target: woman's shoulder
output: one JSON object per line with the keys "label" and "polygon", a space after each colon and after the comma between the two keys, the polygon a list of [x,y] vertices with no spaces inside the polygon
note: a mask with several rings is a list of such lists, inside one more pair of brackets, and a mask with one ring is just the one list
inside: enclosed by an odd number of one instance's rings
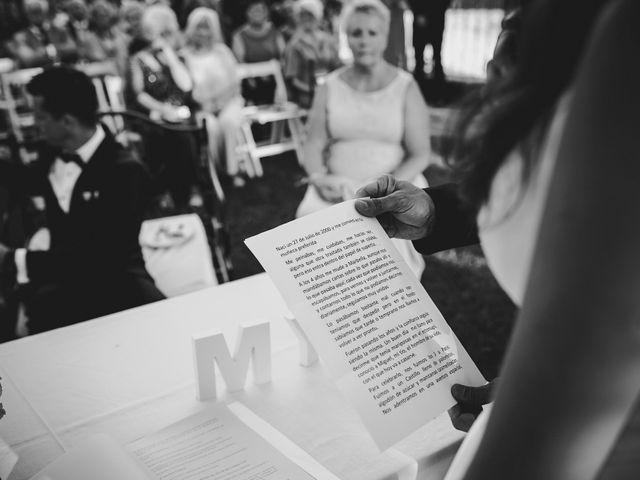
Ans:
{"label": "woman's shoulder", "polygon": [[235,56],[230,48],[225,44],[221,42],[217,42],[213,47],[213,50],[215,53],[225,57],[229,59],[233,59],[233,61],[237,63]]}
{"label": "woman's shoulder", "polygon": [[269,22],[263,27],[259,30],[252,29],[248,23],[242,26],[237,30],[237,34],[242,37],[246,37],[255,40],[264,40],[269,38],[278,36],[279,32],[273,23]]}
{"label": "woman's shoulder", "polygon": [[349,66],[343,66],[334,70],[327,74],[325,78],[324,83],[328,85],[343,84],[341,85],[347,84],[346,75],[348,75]]}
{"label": "woman's shoulder", "polygon": [[[374,83],[378,87],[370,91],[363,91],[363,93],[377,93],[393,91],[399,91],[403,92],[407,90],[408,86],[415,82],[411,74],[401,69],[390,64],[385,64],[384,68],[376,73],[376,79]],[[340,80],[353,89],[358,91],[360,90],[353,85],[358,81],[351,66],[347,66],[336,70]]]}
{"label": "woman's shoulder", "polygon": [[392,65],[388,65],[390,66],[389,75],[393,78],[392,82],[396,82],[400,84],[405,87],[407,87],[412,84],[416,84],[414,77],[410,73],[403,69],[396,67]]}

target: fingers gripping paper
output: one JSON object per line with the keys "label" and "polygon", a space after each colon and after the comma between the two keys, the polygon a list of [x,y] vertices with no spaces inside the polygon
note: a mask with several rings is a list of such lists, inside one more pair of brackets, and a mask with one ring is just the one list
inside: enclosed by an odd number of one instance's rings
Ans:
{"label": "fingers gripping paper", "polygon": [[455,404],[449,388],[455,383],[478,386],[486,382],[427,293],[402,258],[376,219],[366,218],[356,212],[353,201],[348,201],[301,218],[246,240],[247,245],[269,274],[345,396],[353,402],[367,428],[380,448],[387,448]]}

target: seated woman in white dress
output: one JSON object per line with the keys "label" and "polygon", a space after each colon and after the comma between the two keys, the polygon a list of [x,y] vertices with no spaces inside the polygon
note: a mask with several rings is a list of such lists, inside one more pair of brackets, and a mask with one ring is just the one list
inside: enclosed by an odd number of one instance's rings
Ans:
{"label": "seated woman in white dress", "polygon": [[194,81],[193,98],[201,106],[205,115],[213,158],[224,158],[227,174],[232,177],[234,185],[241,186],[245,183],[239,175],[238,161],[235,153],[237,132],[241,123],[244,101],[240,94],[240,82],[237,70],[237,63],[233,54],[223,41],[218,14],[209,8],[198,7],[189,15],[185,32],[187,44],[184,50],[184,59]]}
{"label": "seated woman in white dress", "polygon": [[[389,10],[378,0],[355,0],[346,7],[344,24],[354,61],[353,65],[337,70],[329,75],[325,83],[318,88],[309,119],[309,132],[304,148],[303,162],[309,177],[310,185],[297,211],[299,217],[352,197],[355,191],[370,180],[387,173],[422,187],[427,185],[422,173],[429,163],[430,147],[428,110],[417,84],[408,73],[385,62],[383,56],[387,41],[389,18]],[[402,240],[393,240],[415,274],[420,277],[424,268],[424,261],[409,242]]]}

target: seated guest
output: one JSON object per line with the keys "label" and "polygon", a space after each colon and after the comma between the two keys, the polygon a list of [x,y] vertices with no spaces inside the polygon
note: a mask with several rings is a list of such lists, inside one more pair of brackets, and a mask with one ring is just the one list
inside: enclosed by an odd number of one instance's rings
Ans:
{"label": "seated guest", "polygon": [[3,248],[2,274],[5,279],[26,285],[25,303],[31,334],[75,323],[158,300],[164,298],[146,271],[138,240],[138,236],[149,191],[149,177],[145,167],[126,153],[97,121],[98,101],[92,82],[84,73],[64,67],[53,67],[32,79],[27,89],[34,98],[36,124],[48,148],[42,150],[36,161],[28,166],[8,161],[0,161],[0,184],[12,191],[38,198],[45,205],[46,221],[51,236],[50,249],[46,251],[30,251],[18,248],[15,252]]}
{"label": "seated guest", "polygon": [[246,13],[247,23],[235,32],[232,39],[232,50],[239,62],[248,63],[260,62],[275,59],[280,59],[284,50],[285,45],[283,40],[278,31],[269,19],[269,10],[265,0],[250,0],[247,6]]}
{"label": "seated guest", "polygon": [[124,75],[125,73],[128,60],[127,41],[126,37],[116,24],[118,17],[118,13],[115,7],[110,3],[105,0],[95,0],[90,7],[89,16],[89,30],[83,43],[85,47],[84,55],[84,60],[91,62],[96,62],[111,61],[115,64],[120,75]]}
{"label": "seated guest", "polygon": [[[177,52],[180,47],[180,34],[176,15],[170,7],[157,3],[147,8],[143,14],[142,27],[150,45],[136,54],[131,61],[131,85],[135,98],[134,107],[148,113],[153,120],[174,124],[193,124],[191,91],[193,84],[189,71]],[[161,187],[169,189],[171,195],[170,200],[180,209],[184,209],[191,201],[199,203],[195,190],[196,180],[196,147],[192,136],[178,132],[168,136],[157,131],[149,131],[145,139],[147,159],[151,168]]]}
{"label": "seated guest", "polygon": [[66,27],[61,22],[49,20],[49,3],[45,0],[25,0],[24,6],[28,24],[26,28],[15,33],[7,46],[12,56],[20,68],[44,67],[58,62],[71,63],[76,62],[78,58],[76,45]]}
{"label": "seated guest", "polygon": [[175,123],[179,123],[190,117],[188,105],[193,84],[187,68],[177,52],[180,45],[180,32],[175,14],[170,8],[163,5],[154,5],[147,8],[142,17],[142,28],[149,42],[149,46],[137,54],[132,60],[132,80],[138,104],[147,110],[153,118]]}
{"label": "seated guest", "polygon": [[143,4],[135,0],[128,0],[122,4],[120,11],[121,21],[121,30],[127,35],[128,49],[129,56],[132,56],[147,47],[149,43],[144,34],[142,28],[142,18],[145,8]]}
{"label": "seated guest", "polygon": [[[309,117],[308,135],[303,152],[303,162],[311,183],[296,213],[299,217],[352,197],[356,189],[378,176],[390,173],[403,180],[410,181],[419,186],[427,186],[422,173],[429,163],[430,150],[428,110],[418,86],[410,74],[389,64],[383,58],[389,26],[389,11],[380,0],[355,0],[346,7],[344,26],[354,60],[353,65],[328,74],[325,84],[319,85]],[[396,240],[396,245],[418,278],[424,269],[424,261],[407,240]]]}
{"label": "seated guest", "polygon": [[305,109],[310,107],[316,85],[316,79],[335,69],[340,63],[337,45],[333,37],[320,29],[320,23],[323,19],[323,3],[319,0],[299,0],[296,5],[298,25],[295,33],[285,50],[284,73],[290,92],[290,99]]}
{"label": "seated guest", "polygon": [[89,28],[89,13],[88,8],[84,0],[67,0],[63,5],[64,10],[68,16],[68,22],[67,27],[73,39],[78,46],[80,58],[82,57],[82,53],[80,53],[81,47]]}
{"label": "seated guest", "polygon": [[236,137],[242,118],[242,109],[244,101],[240,94],[240,84],[237,72],[237,62],[231,50],[224,44],[218,14],[213,10],[201,7],[194,10],[189,16],[186,28],[186,47],[184,51],[185,60],[194,81],[193,97],[201,106],[205,114],[213,158],[219,158],[223,146],[227,174],[233,178],[234,186],[244,186],[244,179],[239,176],[238,164],[235,152]]}
{"label": "seated guest", "polygon": [[[285,48],[284,40],[278,30],[269,19],[269,10],[265,0],[249,0],[246,12],[247,23],[238,29],[232,36],[232,50],[239,62],[244,63],[251,63],[262,62],[274,59],[280,60]],[[253,79],[243,82],[242,89],[243,96],[249,103],[256,104],[272,103],[275,87],[275,83],[271,77],[262,79]]]}

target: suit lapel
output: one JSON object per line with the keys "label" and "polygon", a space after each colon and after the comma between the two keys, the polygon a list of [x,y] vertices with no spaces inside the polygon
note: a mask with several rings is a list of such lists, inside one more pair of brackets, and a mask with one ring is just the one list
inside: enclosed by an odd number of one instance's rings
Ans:
{"label": "suit lapel", "polygon": [[46,145],[42,145],[39,149],[37,160],[33,165],[33,168],[38,172],[38,176],[43,180],[43,195],[47,204],[47,208],[52,208],[63,212],[51,183],[49,180],[50,171],[53,163],[57,156],[56,150]]}
{"label": "suit lapel", "polygon": [[71,212],[80,205],[96,200],[100,195],[101,181],[105,167],[115,160],[117,152],[117,143],[105,128],[105,137],[93,155],[84,167],[74,187],[69,211]]}

